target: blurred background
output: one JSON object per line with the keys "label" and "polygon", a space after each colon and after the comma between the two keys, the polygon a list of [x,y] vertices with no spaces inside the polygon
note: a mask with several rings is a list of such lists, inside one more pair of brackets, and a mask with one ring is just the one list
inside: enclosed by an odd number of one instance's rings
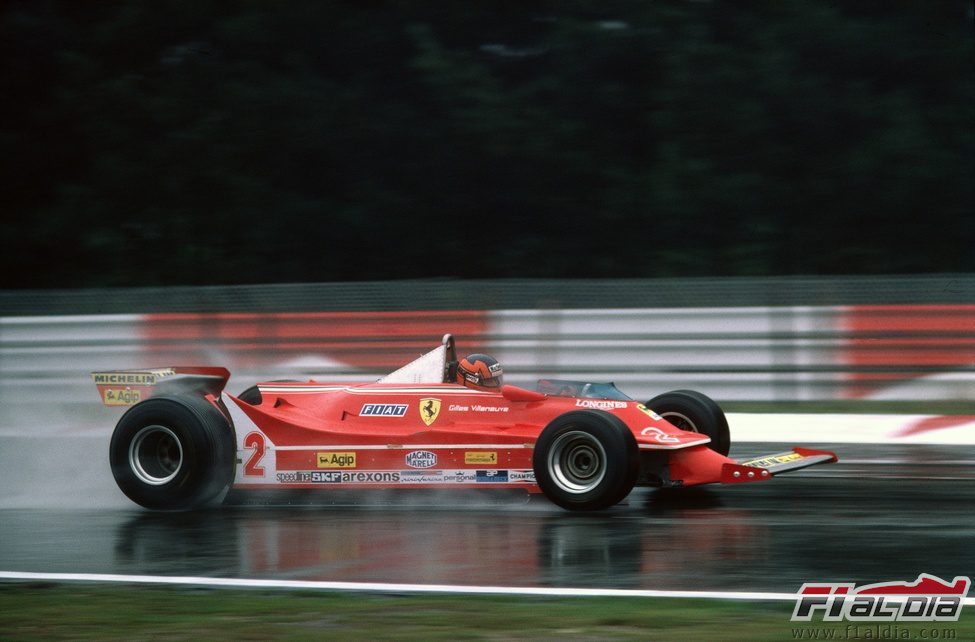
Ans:
{"label": "blurred background", "polygon": [[[922,571],[950,578],[973,569],[971,486],[975,442],[975,16],[971,0],[869,0],[510,2],[113,1],[3,0],[0,11],[0,569],[337,579],[793,591],[804,581],[908,581]],[[554,376],[615,383],[641,402],[672,389],[699,389],[728,409],[735,458],[803,444],[837,450],[842,462],[748,489],[712,490],[678,500],[665,493],[633,498],[624,520],[547,514],[545,507],[448,510],[281,512],[157,515],[141,512],[117,490],[106,459],[110,435],[123,409],[103,407],[89,375],[93,370],[219,364],[234,373],[226,391],[236,395],[258,380],[371,381],[436,346],[449,331],[462,354],[485,350],[502,361],[509,384]]]}
{"label": "blurred background", "polygon": [[0,189],[3,215],[0,230],[0,423],[38,420],[38,395],[66,404],[47,424],[69,424],[96,400],[85,373],[100,368],[212,363],[232,368],[231,393],[257,378],[371,379],[403,364],[453,331],[461,348],[495,352],[514,382],[556,374],[616,382],[639,398],[675,387],[694,387],[740,407],[805,403],[820,411],[880,400],[878,408],[972,413],[975,385],[975,61],[972,2],[549,2],[472,3],[67,2],[6,1],[0,9]]}
{"label": "blurred background", "polygon": [[7,0],[0,9],[0,194],[0,289],[379,280],[413,278],[600,278],[971,272],[975,267],[973,7],[971,1],[598,2],[415,3],[405,2],[132,2],[88,3]]}

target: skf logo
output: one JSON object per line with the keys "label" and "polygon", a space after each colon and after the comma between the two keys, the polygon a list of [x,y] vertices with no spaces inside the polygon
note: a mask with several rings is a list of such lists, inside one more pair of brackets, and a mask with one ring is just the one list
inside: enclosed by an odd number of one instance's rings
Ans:
{"label": "skf logo", "polygon": [[320,452],[317,455],[317,468],[356,468],[356,452]]}
{"label": "skf logo", "polygon": [[823,621],[907,621],[911,622],[934,621],[958,621],[971,581],[968,577],[956,576],[950,583],[934,576],[922,573],[915,582],[888,582],[860,586],[850,583],[804,583],[799,592],[791,621],[810,621],[818,613]]}
{"label": "skf logo", "polygon": [[441,407],[441,399],[425,398],[420,400],[419,410],[421,418],[425,425],[430,426],[438,418]]}

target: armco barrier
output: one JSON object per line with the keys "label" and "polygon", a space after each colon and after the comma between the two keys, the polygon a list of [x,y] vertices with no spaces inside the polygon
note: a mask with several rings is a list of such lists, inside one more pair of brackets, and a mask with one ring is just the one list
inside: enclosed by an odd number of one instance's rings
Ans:
{"label": "armco barrier", "polygon": [[444,310],[368,312],[188,313],[0,317],[0,429],[29,423],[36,431],[59,430],[92,419],[98,400],[88,375],[91,370],[172,365],[224,365],[234,374],[228,389],[235,393],[259,379],[306,378],[365,381],[376,378],[435,345],[445,331],[455,333],[461,352],[488,351],[502,360],[509,382],[526,382],[545,375],[614,382],[640,400],[674,388],[697,388],[720,400],[790,401],[852,398],[975,400],[975,304],[903,306],[784,306],[570,309]]}
{"label": "armco barrier", "polygon": [[69,290],[0,290],[0,317],[61,315],[179,313],[385,312],[482,309],[487,310],[646,308],[694,308],[975,304],[975,273],[912,275],[654,278],[650,279],[531,279],[475,280],[439,279],[373,282],[303,283],[265,285],[140,287]]}

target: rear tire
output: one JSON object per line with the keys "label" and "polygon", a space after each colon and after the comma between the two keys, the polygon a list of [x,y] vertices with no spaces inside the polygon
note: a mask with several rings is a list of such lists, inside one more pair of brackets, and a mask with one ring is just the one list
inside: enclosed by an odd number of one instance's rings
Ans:
{"label": "rear tire", "polygon": [[680,429],[703,434],[711,438],[709,448],[727,457],[730,450],[730,431],[726,417],[717,403],[702,393],[690,390],[679,390],[661,394],[645,403],[646,407],[653,411]]}
{"label": "rear tire", "polygon": [[595,410],[567,412],[553,420],[541,433],[534,449],[533,466],[537,482],[544,493],[553,503],[570,510],[600,510],[616,504],[629,494],[635,484],[639,470],[639,456],[637,444],[629,428],[618,418],[606,412]]}
{"label": "rear tire", "polygon": [[191,510],[215,503],[222,498],[234,478],[236,445],[233,430],[224,415],[203,397],[181,395],[150,398],[134,406],[125,413],[117,425],[110,444],[110,461],[113,475],[121,491],[135,502],[147,508],[163,510]]}

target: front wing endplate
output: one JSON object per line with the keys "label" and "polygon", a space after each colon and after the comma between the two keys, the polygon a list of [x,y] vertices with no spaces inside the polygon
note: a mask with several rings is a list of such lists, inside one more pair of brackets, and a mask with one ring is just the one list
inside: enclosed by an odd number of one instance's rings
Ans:
{"label": "front wing endplate", "polygon": [[838,461],[836,454],[832,452],[799,447],[795,447],[791,450],[758,457],[734,463],[727,463],[722,466],[721,483],[738,483],[768,479],[775,475],[796,470],[823,463],[829,463]]}

